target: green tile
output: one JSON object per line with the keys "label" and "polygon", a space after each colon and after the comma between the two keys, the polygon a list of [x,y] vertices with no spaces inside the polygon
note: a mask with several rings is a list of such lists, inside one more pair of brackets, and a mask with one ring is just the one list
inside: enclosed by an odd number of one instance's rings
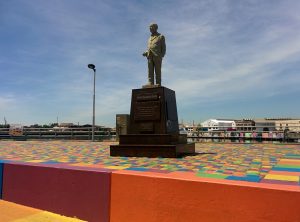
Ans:
{"label": "green tile", "polygon": [[281,164],[283,165],[278,164],[277,166],[276,164],[276,167],[281,168],[293,168],[300,169],[300,166],[298,165],[289,165]]}
{"label": "green tile", "polygon": [[199,172],[196,174],[196,176],[208,178],[213,178],[224,179],[228,176],[227,175],[219,174],[210,174]]}

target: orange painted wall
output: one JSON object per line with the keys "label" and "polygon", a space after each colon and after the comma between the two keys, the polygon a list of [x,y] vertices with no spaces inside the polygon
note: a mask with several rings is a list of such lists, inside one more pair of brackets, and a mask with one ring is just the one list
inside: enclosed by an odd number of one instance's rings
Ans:
{"label": "orange painted wall", "polygon": [[243,222],[300,222],[300,190],[294,189],[287,190],[281,189],[274,189],[256,186],[236,185],[236,182],[224,184],[220,182],[214,183],[198,180],[193,180],[177,179],[148,174],[147,176],[138,173],[112,172],[111,195],[111,222],[214,222],[218,221]]}

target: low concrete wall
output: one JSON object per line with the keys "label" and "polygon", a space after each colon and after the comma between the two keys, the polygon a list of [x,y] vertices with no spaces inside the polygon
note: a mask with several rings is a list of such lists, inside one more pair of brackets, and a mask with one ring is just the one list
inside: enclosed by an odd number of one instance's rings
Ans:
{"label": "low concrete wall", "polygon": [[0,199],[2,199],[2,191],[3,177],[3,162],[0,161]]}
{"label": "low concrete wall", "polygon": [[156,222],[160,221],[169,222],[197,222],[201,221],[210,222],[222,221],[239,222],[274,222],[278,221],[295,222],[300,222],[299,206],[300,202],[300,189],[291,186],[261,185],[254,183],[245,182],[203,179],[196,179],[191,176],[185,176],[184,173],[160,175],[155,173],[139,173],[122,171],[112,172],[111,203],[111,222]]}
{"label": "low concrete wall", "polygon": [[56,165],[46,165],[46,166],[31,164],[9,163],[5,163],[3,170],[3,188],[2,197],[4,200],[56,213],[67,216],[74,217],[91,222],[109,222],[110,193],[110,171],[91,169],[86,168],[82,169],[78,167],[75,168]]}
{"label": "low concrete wall", "polygon": [[62,164],[50,164],[46,165],[30,163],[6,163],[0,163],[3,170],[2,183],[3,181],[2,196],[4,200],[52,212],[71,217],[75,217],[92,222],[161,222],[197,222],[201,221],[210,222],[222,221],[235,222],[282,222],[300,222],[299,210],[300,196],[300,186],[266,184],[196,177],[194,173],[184,172],[161,173],[151,172],[142,172],[125,170],[113,171],[88,167],[74,167]]}

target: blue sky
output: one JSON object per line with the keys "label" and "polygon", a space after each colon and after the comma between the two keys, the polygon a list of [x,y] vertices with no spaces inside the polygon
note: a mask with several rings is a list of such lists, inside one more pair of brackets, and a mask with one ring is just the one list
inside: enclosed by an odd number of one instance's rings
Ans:
{"label": "blue sky", "polygon": [[93,71],[87,68],[87,64],[94,63],[97,69],[96,86],[96,124],[110,126],[114,126],[116,113],[130,113],[131,89],[140,87],[147,82],[147,63],[142,53],[146,48],[146,43],[150,34],[148,27],[151,22],[158,23],[159,31],[166,36],[167,52],[163,62],[162,84],[176,92],[179,120],[186,122],[200,122],[210,118],[300,117],[300,74],[300,1],[296,0],[237,1],[221,0],[168,0],[162,1],[126,0],[121,1],[101,0],[53,0],[49,1],[35,0],[0,0],[0,124],[5,116],[9,123],[21,123],[27,125],[36,123],[45,124],[56,122],[57,115],[60,122],[70,122],[84,124],[92,122]]}

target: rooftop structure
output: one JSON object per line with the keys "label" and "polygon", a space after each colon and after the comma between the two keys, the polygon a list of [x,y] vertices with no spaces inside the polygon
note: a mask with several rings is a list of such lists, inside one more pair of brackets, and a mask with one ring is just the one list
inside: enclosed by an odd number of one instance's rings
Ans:
{"label": "rooftop structure", "polygon": [[205,129],[209,131],[225,130],[229,130],[234,129],[236,128],[236,124],[234,120],[214,119],[211,119],[207,120],[202,123],[201,124],[203,129]]}

